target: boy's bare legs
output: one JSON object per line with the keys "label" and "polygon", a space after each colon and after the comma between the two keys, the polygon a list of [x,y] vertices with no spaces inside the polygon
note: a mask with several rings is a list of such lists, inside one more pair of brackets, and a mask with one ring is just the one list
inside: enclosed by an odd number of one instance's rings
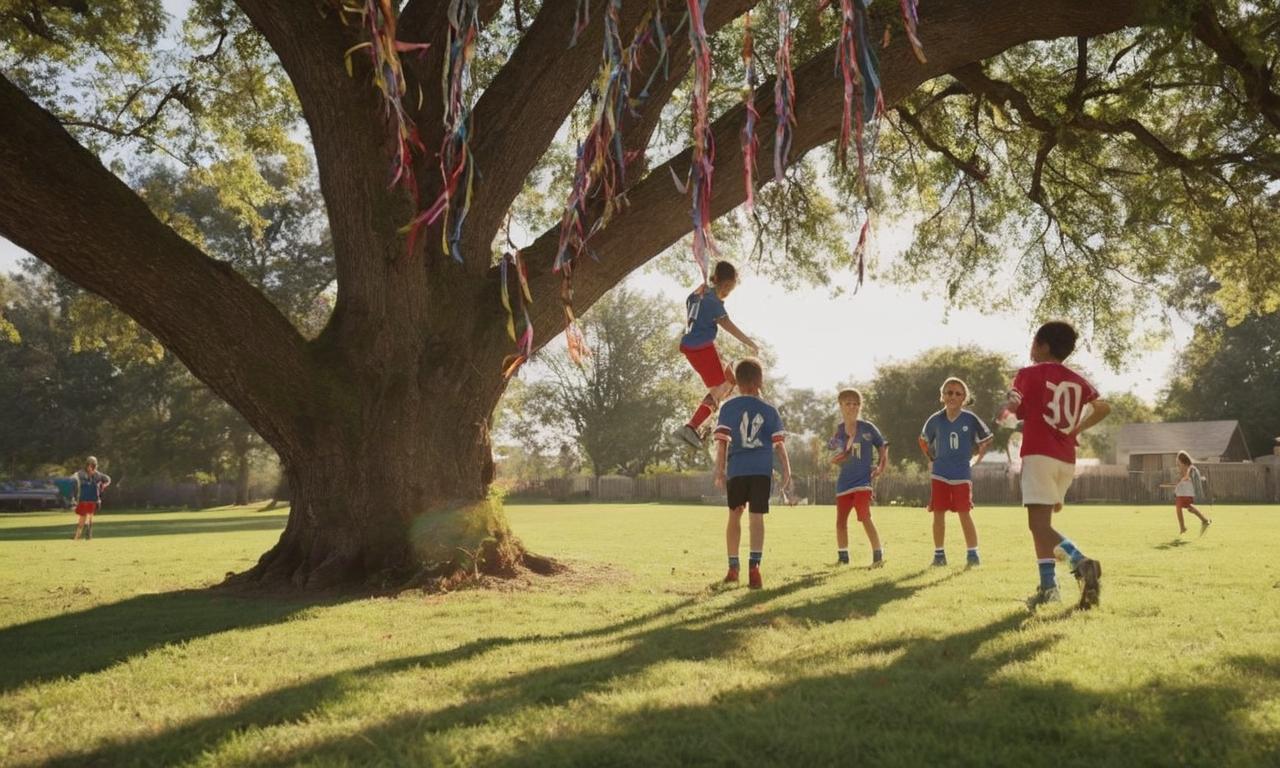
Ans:
{"label": "boy's bare legs", "polygon": [[880,539],[874,522],[869,517],[867,520],[861,521],[873,551],[882,549]]}
{"label": "boy's bare legs", "polygon": [[765,535],[764,514],[753,513],[749,515],[749,530],[750,552],[762,552]]}
{"label": "boy's bare legs", "polygon": [[1175,505],[1175,509],[1177,516],[1180,532],[1180,534],[1186,532],[1186,528],[1183,513],[1183,507],[1180,505]]}
{"label": "boy's bare legs", "polygon": [[1050,505],[1027,505],[1029,527],[1032,534],[1037,558],[1041,560],[1054,558],[1053,549],[1063,538],[1051,525],[1054,508]]}
{"label": "boy's bare legs", "polygon": [[[1029,527],[1033,536],[1037,558],[1041,571],[1040,593],[1050,588],[1056,588],[1056,580],[1053,575],[1054,563],[1054,547],[1061,546],[1071,559],[1072,570],[1081,585],[1080,608],[1087,609],[1097,605],[1099,599],[1101,568],[1098,562],[1083,556],[1073,544],[1054,529],[1051,524],[1053,513],[1062,505],[1032,505],[1027,505]],[[1034,608],[1038,598],[1034,595],[1027,605]]]}
{"label": "boy's bare legs", "polygon": [[960,523],[966,544],[967,549],[971,550],[978,547],[978,538],[975,525],[972,519],[971,511],[963,511],[958,513]]}
{"label": "boy's bare legs", "polygon": [[935,549],[940,549],[944,548],[945,536],[945,519],[946,511],[941,512],[933,512],[933,519],[932,530]]}
{"label": "boy's bare legs", "polygon": [[73,541],[80,539],[86,520],[85,516],[78,516],[78,520],[75,532],[73,535]]}
{"label": "boy's bare legs", "polygon": [[730,557],[737,557],[739,553],[741,534],[741,518],[745,510],[745,505],[729,510],[726,531],[726,537],[727,555]]}
{"label": "boy's bare legs", "polygon": [[1187,505],[1186,509],[1199,518],[1202,524],[1208,523],[1210,521],[1193,505]]}

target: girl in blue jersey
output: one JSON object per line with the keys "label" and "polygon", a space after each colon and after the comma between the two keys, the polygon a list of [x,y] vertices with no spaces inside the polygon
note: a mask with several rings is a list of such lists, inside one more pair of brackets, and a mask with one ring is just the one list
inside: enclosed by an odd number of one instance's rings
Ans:
{"label": "girl in blue jersey", "polygon": [[933,514],[933,535],[935,546],[933,566],[947,565],[944,545],[945,537],[946,513],[950,510],[958,515],[967,547],[967,567],[980,565],[977,533],[972,518],[972,479],[971,466],[981,460],[993,438],[992,432],[977,415],[963,407],[969,400],[969,391],[966,382],[956,377],[948,377],[940,388],[940,399],[945,407],[930,416],[923,426],[919,441],[921,449],[931,464],[931,498],[928,508]]}

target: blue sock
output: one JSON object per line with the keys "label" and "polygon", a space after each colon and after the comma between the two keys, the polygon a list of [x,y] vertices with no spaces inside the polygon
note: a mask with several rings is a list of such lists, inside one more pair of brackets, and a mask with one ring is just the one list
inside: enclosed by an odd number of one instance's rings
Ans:
{"label": "blue sock", "polygon": [[838,558],[838,562],[843,563],[850,563],[848,548],[845,549],[838,549],[837,552]]}
{"label": "blue sock", "polygon": [[749,567],[754,568],[759,568],[762,558],[762,551],[751,551],[749,554]]}
{"label": "blue sock", "polygon": [[736,556],[729,556],[728,559],[729,563],[729,567],[733,569],[738,569],[740,566],[740,561],[739,557],[735,555]]}
{"label": "blue sock", "polygon": [[879,562],[883,560],[883,549],[873,549],[873,562]]}
{"label": "blue sock", "polygon": [[945,557],[945,548],[935,548],[935,558],[940,557]]}
{"label": "blue sock", "polygon": [[1064,537],[1058,545],[1067,554],[1073,570],[1085,557],[1070,540]]}
{"label": "blue sock", "polygon": [[1055,571],[1055,560],[1051,558],[1037,560],[1040,577],[1040,587],[1047,589],[1057,586]]}

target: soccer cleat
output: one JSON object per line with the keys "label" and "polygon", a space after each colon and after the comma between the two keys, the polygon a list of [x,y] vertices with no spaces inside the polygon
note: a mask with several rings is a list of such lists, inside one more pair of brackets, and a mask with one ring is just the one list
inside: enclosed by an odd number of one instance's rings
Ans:
{"label": "soccer cleat", "polygon": [[885,565],[885,561],[883,558],[879,560],[873,560],[869,567],[871,569],[876,569],[881,568]]}
{"label": "soccer cleat", "polygon": [[1034,594],[1025,600],[1028,609],[1033,612],[1040,606],[1052,602],[1061,602],[1060,589],[1056,586],[1050,587],[1038,586]]}
{"label": "soccer cleat", "polygon": [[1078,607],[1082,610],[1087,610],[1100,604],[1100,579],[1102,572],[1100,562],[1086,557],[1078,564],[1077,568],[1073,571],[1081,588],[1081,592]]}
{"label": "soccer cleat", "polygon": [[749,570],[749,574],[748,585],[750,589],[761,589],[763,585],[760,570],[758,567],[751,567]]}
{"label": "soccer cleat", "polygon": [[966,568],[971,568],[976,567],[981,565],[981,561],[979,556],[975,555],[968,555],[966,559]]}
{"label": "soccer cleat", "polygon": [[740,580],[739,575],[739,569],[735,567],[730,567],[726,575],[723,580],[723,583],[728,584],[735,583],[739,583]]}
{"label": "soccer cleat", "polygon": [[1212,523],[1212,518],[1201,522],[1200,533],[1201,537],[1206,532]]}
{"label": "soccer cleat", "polygon": [[931,563],[931,567],[945,567],[947,564],[947,560],[945,554],[935,554]]}
{"label": "soccer cleat", "polygon": [[686,424],[681,427],[673,433],[672,437],[676,440],[696,449],[701,449],[703,444],[699,437],[697,430]]}

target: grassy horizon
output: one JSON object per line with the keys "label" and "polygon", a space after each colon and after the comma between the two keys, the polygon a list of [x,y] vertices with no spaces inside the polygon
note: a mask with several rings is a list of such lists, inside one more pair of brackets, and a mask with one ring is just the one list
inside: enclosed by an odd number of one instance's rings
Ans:
{"label": "grassy horizon", "polygon": [[[287,511],[246,508],[102,515],[91,543],[69,542],[75,516],[64,513],[0,514],[0,765],[279,765],[804,764],[869,761],[879,765],[1274,765],[1280,750],[1280,628],[1279,507],[1219,505],[1208,535],[1177,537],[1172,507],[1086,506],[1067,508],[1054,522],[1105,568],[1101,609],[1077,614],[1064,603],[1030,616],[1021,603],[1037,580],[1024,513],[1015,507],[977,510],[984,566],[966,572],[958,524],[948,525],[949,568],[931,570],[930,516],[917,508],[876,508],[889,564],[873,572],[860,528],[851,529],[854,566],[835,567],[832,507],[779,508],[768,517],[763,591],[722,587],[724,511],[711,505],[510,505],[511,525],[532,550],[569,561],[572,571],[444,595],[314,600],[237,597],[202,589],[249,565],[278,538]],[[1077,592],[1061,570],[1067,600]]]}

